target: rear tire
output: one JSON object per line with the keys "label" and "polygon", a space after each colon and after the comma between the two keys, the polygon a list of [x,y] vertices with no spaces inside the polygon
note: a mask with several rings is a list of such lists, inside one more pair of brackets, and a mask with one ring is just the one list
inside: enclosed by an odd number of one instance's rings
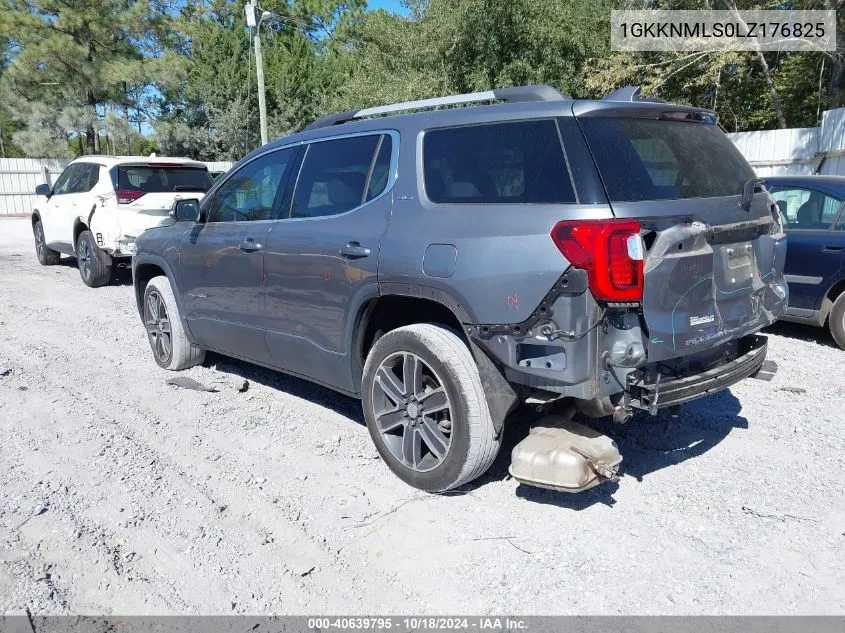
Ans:
{"label": "rear tire", "polygon": [[834,302],[828,317],[828,325],[834,339],[840,348],[845,349],[845,292],[842,292]]}
{"label": "rear tire", "polygon": [[397,476],[410,485],[429,492],[442,492],[462,485],[482,475],[493,463],[501,444],[487,405],[476,363],[467,345],[452,331],[436,324],[416,324],[392,330],[378,339],[368,354],[363,373],[362,388],[362,403],[368,430],[382,459]]}
{"label": "rear tire", "polygon": [[112,274],[111,257],[97,246],[90,230],[86,230],[81,232],[77,240],[76,249],[77,262],[81,278],[86,285],[93,288],[104,286],[110,282]]}
{"label": "rear tire", "polygon": [[204,362],[205,350],[193,344],[187,337],[184,330],[175,298],[169,279],[165,276],[157,276],[150,280],[145,288],[143,306],[143,320],[155,360],[160,367],[174,371],[183,370]]}
{"label": "rear tire", "polygon": [[46,242],[44,236],[43,227],[40,218],[33,223],[33,231],[37,257],[40,264],[46,266],[58,264],[60,260],[60,253],[51,249],[46,246]]}

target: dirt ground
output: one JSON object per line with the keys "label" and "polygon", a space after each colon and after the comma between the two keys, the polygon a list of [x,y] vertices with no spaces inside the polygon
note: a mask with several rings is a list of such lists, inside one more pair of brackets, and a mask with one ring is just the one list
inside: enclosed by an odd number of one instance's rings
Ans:
{"label": "dirt ground", "polygon": [[685,407],[681,418],[639,416],[628,426],[601,425],[619,441],[625,474],[620,482],[574,496],[521,486],[506,476],[510,448],[528,432],[525,421],[514,421],[497,462],[486,476],[454,494],[434,497],[409,488],[391,474],[371,446],[358,402],[303,381],[216,356],[184,374],[219,390],[213,394],[167,386],[171,374],[155,365],[136,311],[128,272],[109,287],[94,290],[84,287],[71,258],[54,267],[40,267],[35,257],[28,219],[4,219],[0,221],[0,613],[28,608],[33,614],[287,613],[754,614],[845,613],[845,496],[842,489],[845,470],[845,356],[822,330],[778,324],[770,333],[770,356],[781,368],[772,383],[751,380]]}

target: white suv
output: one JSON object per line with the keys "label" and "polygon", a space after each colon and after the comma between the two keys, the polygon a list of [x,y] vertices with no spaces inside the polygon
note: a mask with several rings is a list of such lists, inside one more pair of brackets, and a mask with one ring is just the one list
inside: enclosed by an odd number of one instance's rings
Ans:
{"label": "white suv", "polygon": [[169,215],[173,203],[180,198],[201,198],[214,183],[204,163],[186,159],[157,157],[118,157],[97,155],[83,157],[70,163],[51,187],[43,183],[35,189],[39,197],[31,216],[38,260],[43,265],[57,264],[61,254],[76,256],[82,280],[91,288],[110,283],[113,265],[123,263],[133,255],[135,239],[145,230],[161,224]]}

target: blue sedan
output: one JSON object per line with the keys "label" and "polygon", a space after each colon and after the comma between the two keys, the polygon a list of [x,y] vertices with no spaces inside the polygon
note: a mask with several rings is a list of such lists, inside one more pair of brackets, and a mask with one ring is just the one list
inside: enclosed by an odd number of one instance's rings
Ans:
{"label": "blue sedan", "polygon": [[845,210],[845,177],[831,176],[764,177],[767,187],[779,206],[788,236],[785,276],[790,288],[789,305],[784,320],[799,322],[829,328],[837,344],[845,350]]}

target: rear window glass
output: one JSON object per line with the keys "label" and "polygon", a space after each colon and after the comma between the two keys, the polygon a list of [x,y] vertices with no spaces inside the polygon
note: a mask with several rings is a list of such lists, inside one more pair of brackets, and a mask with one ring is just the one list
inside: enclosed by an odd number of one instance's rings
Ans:
{"label": "rear window glass", "polygon": [[537,120],[430,130],[424,136],[423,158],[426,196],[434,203],[575,203],[575,197],[556,123],[552,120]]}
{"label": "rear window glass", "polygon": [[118,180],[116,189],[122,190],[141,191],[145,193],[188,191],[207,191],[213,185],[213,181],[208,171],[204,168],[190,167],[134,166],[118,166]]}
{"label": "rear window glass", "polygon": [[756,176],[729,138],[715,125],[689,122],[626,118],[585,118],[579,120],[611,201],[639,201],[730,196],[741,194],[745,181]]}

